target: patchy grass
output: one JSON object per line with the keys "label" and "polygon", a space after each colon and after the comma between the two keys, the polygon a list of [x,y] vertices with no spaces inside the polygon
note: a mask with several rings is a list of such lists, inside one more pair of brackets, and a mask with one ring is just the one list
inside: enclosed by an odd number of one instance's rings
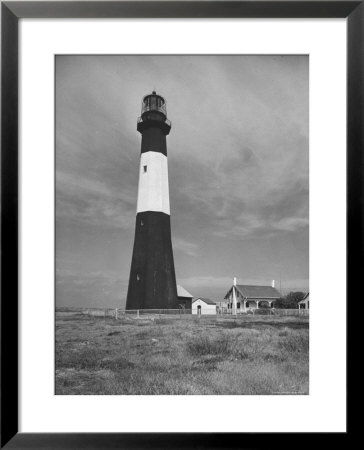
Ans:
{"label": "patchy grass", "polygon": [[192,356],[219,355],[224,356],[230,352],[231,343],[227,334],[222,334],[219,336],[209,337],[211,336],[205,334],[197,338],[191,337],[187,342],[187,348],[189,352]]}
{"label": "patchy grass", "polygon": [[263,317],[245,316],[237,319],[225,318],[157,318],[153,320],[124,318],[118,321],[108,318],[89,317],[84,315],[62,316],[57,315],[56,328],[56,394],[69,395],[79,394],[122,395],[134,394],[153,395],[234,394],[260,395],[267,394],[308,394],[308,364],[309,342],[308,318]]}

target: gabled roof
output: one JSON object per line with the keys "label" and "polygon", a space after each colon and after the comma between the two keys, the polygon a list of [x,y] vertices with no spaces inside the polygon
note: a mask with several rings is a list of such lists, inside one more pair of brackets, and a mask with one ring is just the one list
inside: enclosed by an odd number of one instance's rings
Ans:
{"label": "gabled roof", "polygon": [[305,294],[305,295],[302,300],[298,302],[298,304],[302,304],[307,302],[308,300],[309,302],[309,293]]}
{"label": "gabled roof", "polygon": [[200,300],[206,303],[206,304],[215,305],[217,304],[213,301],[207,298],[197,298],[193,300],[192,303],[197,302],[195,301]]}
{"label": "gabled roof", "polygon": [[177,296],[180,297],[188,297],[193,298],[193,295],[191,294],[185,289],[182,286],[178,285],[177,286]]}
{"label": "gabled roof", "polygon": [[[258,298],[267,299],[277,299],[281,297],[279,291],[271,286],[241,285],[236,285],[237,290],[244,298],[251,299],[260,299]],[[233,287],[231,287],[227,293],[224,298],[228,298],[228,297],[231,292]]]}

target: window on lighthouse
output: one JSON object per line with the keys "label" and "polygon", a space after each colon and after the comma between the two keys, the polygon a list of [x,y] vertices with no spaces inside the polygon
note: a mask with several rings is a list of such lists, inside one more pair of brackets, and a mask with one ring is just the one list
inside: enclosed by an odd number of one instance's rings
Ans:
{"label": "window on lighthouse", "polygon": [[145,174],[147,171],[147,166],[145,166],[147,165],[143,166],[143,170]]}

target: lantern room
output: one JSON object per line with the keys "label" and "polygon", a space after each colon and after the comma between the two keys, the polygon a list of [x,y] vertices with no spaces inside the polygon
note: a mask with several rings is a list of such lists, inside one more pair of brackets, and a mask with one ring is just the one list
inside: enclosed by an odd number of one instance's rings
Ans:
{"label": "lantern room", "polygon": [[145,96],[142,101],[141,117],[138,118],[137,127],[138,131],[142,133],[145,129],[156,126],[163,130],[165,135],[169,134],[171,127],[171,122],[167,119],[166,102],[164,98],[156,93],[156,91],[151,92],[153,93]]}
{"label": "lantern room", "polygon": [[143,98],[142,105],[142,112],[141,110],[142,117],[144,113],[153,111],[154,112],[158,112],[162,113],[165,117],[167,116],[165,99],[154,91],[153,90],[152,94],[147,95]]}

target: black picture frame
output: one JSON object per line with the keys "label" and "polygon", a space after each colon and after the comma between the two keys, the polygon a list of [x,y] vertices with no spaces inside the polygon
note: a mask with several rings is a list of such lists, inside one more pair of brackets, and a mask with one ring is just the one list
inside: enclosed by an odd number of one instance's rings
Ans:
{"label": "black picture frame", "polygon": [[[281,447],[307,445],[313,436],[309,433],[243,433],[84,433],[18,433],[18,426],[18,263],[18,137],[18,23],[21,18],[246,18],[347,18],[347,259],[347,301],[355,300],[363,272],[363,183],[362,179],[364,139],[364,8],[363,1],[307,1],[141,1],[33,2],[9,1],[1,2],[1,64],[2,68],[1,89],[1,193],[2,197],[1,256],[1,448],[12,449],[50,448],[54,449],[153,448],[157,449],[170,448],[256,448],[264,446],[270,447],[273,439],[278,439]],[[350,435],[346,432],[335,435],[335,441],[343,446]],[[327,445],[326,433],[315,433],[315,443]]]}

